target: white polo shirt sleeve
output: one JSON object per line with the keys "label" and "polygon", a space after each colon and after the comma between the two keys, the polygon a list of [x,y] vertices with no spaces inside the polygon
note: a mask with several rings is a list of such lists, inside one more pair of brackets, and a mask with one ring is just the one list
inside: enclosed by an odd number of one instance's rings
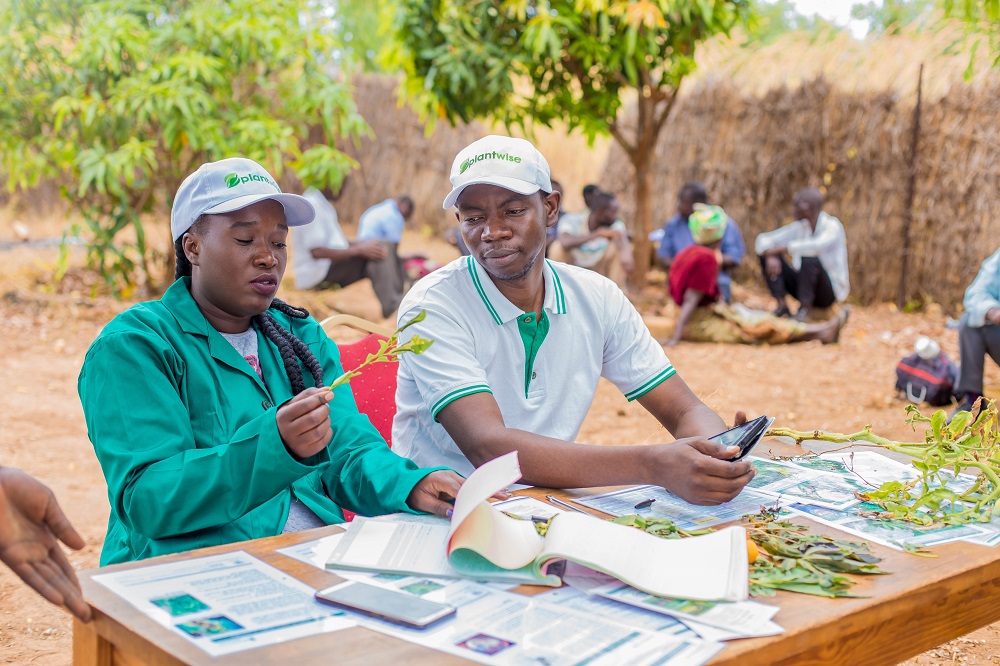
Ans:
{"label": "white polo shirt sleeve", "polygon": [[629,401],[637,400],[677,372],[660,346],[652,336],[638,312],[621,291],[610,282],[611,288],[606,288],[607,296],[605,313],[608,318],[605,322],[607,329],[602,375],[617,386]]}
{"label": "white polo shirt sleeve", "polygon": [[399,344],[407,342],[415,335],[435,341],[420,355],[408,354],[400,355],[400,363],[407,365],[417,389],[435,422],[440,411],[454,400],[477,393],[492,392],[485,371],[476,356],[473,344],[476,335],[444,310],[429,308],[424,305],[400,314],[399,322],[408,322],[423,309],[427,311],[426,319],[403,330],[399,336]]}

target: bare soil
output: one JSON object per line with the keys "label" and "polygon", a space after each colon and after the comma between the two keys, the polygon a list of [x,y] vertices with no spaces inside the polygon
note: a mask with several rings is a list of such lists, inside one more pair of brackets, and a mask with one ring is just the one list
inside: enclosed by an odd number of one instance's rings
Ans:
{"label": "bare soil", "polygon": [[[27,244],[1,250],[0,319],[4,324],[4,347],[0,362],[0,464],[22,468],[50,485],[88,546],[69,558],[80,569],[97,567],[109,510],[104,479],[90,444],[76,390],[76,380],[86,349],[105,323],[130,303],[89,295],[92,280],[74,271],[58,290],[49,283],[56,250],[51,246]],[[838,345],[823,346],[817,342],[777,347],[727,346],[683,343],[669,353],[684,380],[711,406],[730,420],[738,408],[752,416],[766,412],[776,417],[779,425],[853,432],[870,423],[880,434],[901,438],[907,434],[902,403],[893,395],[894,365],[923,333],[937,340],[952,358],[957,358],[956,332],[946,328],[946,316],[935,306],[920,314],[904,314],[887,305],[855,308]],[[0,565],[0,663],[65,665],[71,663],[71,622],[66,612],[50,606]],[[638,405],[629,403],[609,384],[603,381],[579,439],[590,444],[652,443],[671,439],[661,426]],[[1000,625],[993,625],[927,652],[905,664],[1000,664]],[[340,310],[375,319],[378,311],[370,286],[366,283],[319,295],[281,288],[284,300],[309,307],[319,318]],[[442,262],[456,256],[452,248],[426,234],[412,233],[404,242],[404,251],[422,248]],[[635,299],[645,314],[671,314],[671,308],[662,307],[661,289],[653,286]],[[737,288],[737,298],[753,306],[766,307],[770,304],[759,291]],[[992,366],[988,371],[986,393],[1000,396],[1000,371]],[[0,218],[0,240],[11,238],[10,228]],[[82,250],[71,257],[74,264],[82,264]]]}

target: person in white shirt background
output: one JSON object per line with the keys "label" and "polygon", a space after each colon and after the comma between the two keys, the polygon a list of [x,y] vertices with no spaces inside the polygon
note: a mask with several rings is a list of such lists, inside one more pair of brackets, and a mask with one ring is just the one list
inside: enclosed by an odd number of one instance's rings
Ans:
{"label": "person in white shirt background", "polygon": [[602,191],[592,192],[588,209],[580,213],[561,215],[557,225],[557,238],[548,247],[547,255],[552,260],[590,269],[610,279],[620,288],[625,289],[627,278],[634,268],[634,260],[626,226],[619,216],[619,202],[613,194]]}
{"label": "person in white shirt background", "polygon": [[368,277],[381,305],[383,317],[389,317],[397,308],[404,294],[404,275],[402,265],[396,255],[396,242],[372,238],[349,241],[340,226],[336,210],[321,192],[310,187],[302,195],[313,204],[317,214],[313,223],[295,229],[291,236],[293,250],[292,269],[296,288],[302,289],[324,289],[336,286],[344,287]]}
{"label": "person in white shirt background", "polygon": [[[789,316],[788,295],[800,303],[794,318],[805,322],[811,309],[825,309],[845,300],[850,292],[845,231],[841,221],[823,211],[824,197],[819,190],[811,188],[798,191],[793,200],[794,221],[775,230],[759,234],[756,239],[755,246],[769,291],[778,300],[774,315]],[[786,255],[791,256],[791,265],[786,260]]]}

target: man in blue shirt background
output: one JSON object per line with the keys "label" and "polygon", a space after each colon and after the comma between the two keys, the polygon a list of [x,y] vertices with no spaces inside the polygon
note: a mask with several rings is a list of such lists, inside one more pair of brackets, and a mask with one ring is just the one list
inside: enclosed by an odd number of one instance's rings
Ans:
{"label": "man in blue shirt background", "polygon": [[[669,272],[674,257],[682,250],[695,244],[688,222],[695,203],[708,203],[707,193],[704,184],[697,182],[688,182],[683,185],[678,195],[677,214],[668,220],[664,226],[657,254],[661,265]],[[738,265],[745,254],[745,245],[740,232],[735,222],[730,217],[720,247],[723,259],[721,270],[718,277],[718,286],[725,303],[732,303],[731,279],[728,270]]]}
{"label": "man in blue shirt background", "polygon": [[1000,249],[984,260],[976,277],[965,292],[963,303],[965,311],[960,320],[958,333],[960,357],[959,377],[954,391],[962,398],[958,410],[971,411],[975,400],[983,395],[983,378],[987,353],[995,362],[1000,363]]}
{"label": "man in blue shirt background", "polygon": [[360,216],[357,235],[358,241],[379,240],[399,244],[401,241],[406,221],[411,217],[414,211],[414,201],[406,194],[387,199],[369,208]]}

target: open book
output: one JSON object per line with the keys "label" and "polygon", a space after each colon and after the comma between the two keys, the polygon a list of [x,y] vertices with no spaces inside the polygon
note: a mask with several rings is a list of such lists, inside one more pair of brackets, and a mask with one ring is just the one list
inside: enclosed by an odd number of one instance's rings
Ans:
{"label": "open book", "polygon": [[636,529],[578,513],[562,513],[552,518],[545,538],[538,534],[532,521],[509,517],[487,501],[493,494],[521,479],[516,451],[481,466],[467,479],[457,497],[451,521],[425,516],[404,517],[399,515],[382,519],[355,518],[331,556],[326,567],[436,576],[453,576],[554,586],[562,584],[555,572],[566,559],[610,575],[638,589],[654,595],[692,599],[736,601],[748,598],[748,562],[745,530],[733,527],[703,536],[672,540],[662,539]]}

